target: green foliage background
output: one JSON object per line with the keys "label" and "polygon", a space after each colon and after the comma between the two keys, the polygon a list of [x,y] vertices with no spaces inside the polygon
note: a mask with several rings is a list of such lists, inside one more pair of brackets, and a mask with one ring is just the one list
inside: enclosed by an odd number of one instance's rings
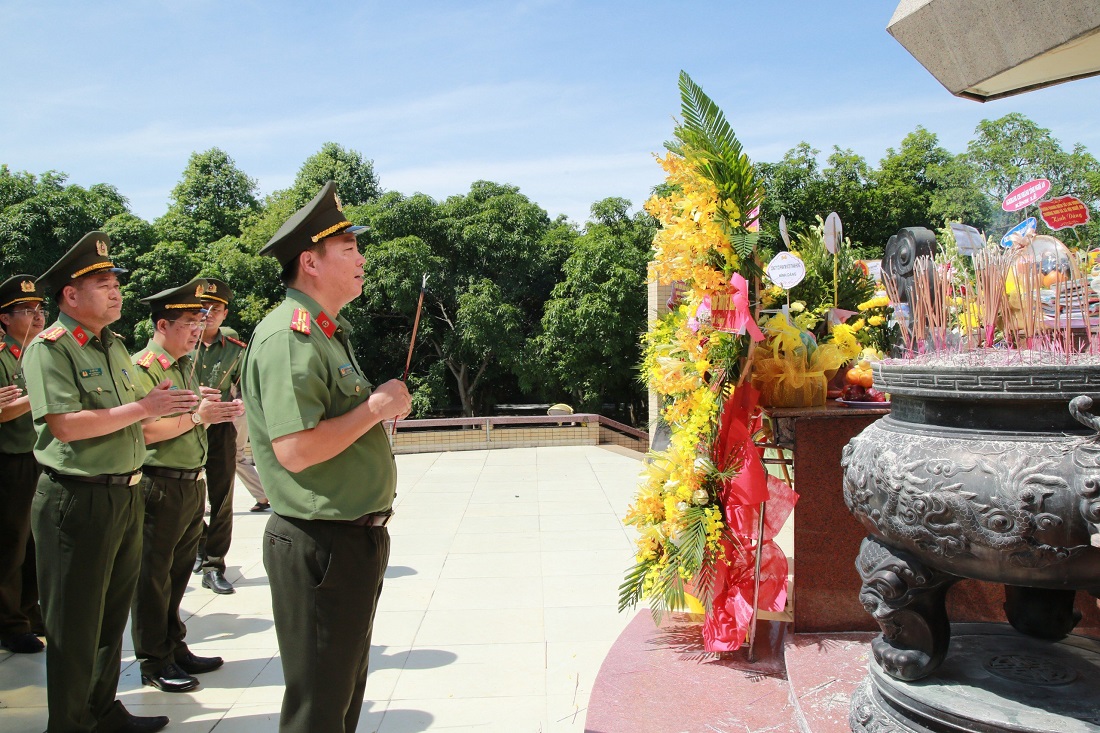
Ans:
{"label": "green foliage background", "polygon": [[[86,232],[100,228],[112,237],[112,258],[127,270],[123,317],[114,327],[138,350],[149,334],[148,316],[137,299],[202,274],[230,281],[236,294],[227,323],[245,337],[283,295],[275,260],[256,255],[284,220],[313,196],[325,180],[335,180],[348,217],[371,228],[360,239],[366,251],[368,280],[364,295],[344,311],[355,325],[358,356],[371,378],[380,381],[402,374],[422,274],[430,277],[410,381],[417,414],[488,414],[507,402],[568,402],[577,410],[601,412],[637,425],[644,423],[645,393],[636,377],[640,334],[646,330],[646,270],[655,223],[646,213],[630,214],[631,202],[614,196],[594,203],[584,226],[550,215],[513,185],[477,180],[466,193],[441,200],[383,190],[370,158],[331,142],[304,161],[292,185],[261,198],[255,182],[218,148],[192,154],[171,194],[166,213],[150,223],[132,214],[122,193],[106,182],[85,187],[69,184],[63,172],[28,173],[0,164],[0,279],[19,273],[41,274]],[[809,234],[830,211],[838,211],[853,251],[864,257],[880,256],[887,238],[903,226],[921,225],[937,230],[947,221],[964,221],[995,237],[1035,211],[1003,212],[998,203],[1014,187],[1035,176],[1052,180],[1052,195],[1075,194],[1092,213],[1089,224],[1058,235],[1069,244],[1100,245],[1100,163],[1080,144],[1068,149],[1024,115],[1015,113],[980,123],[965,151],[954,155],[941,146],[935,134],[919,126],[873,166],[850,150],[835,148],[820,164],[820,152],[801,142],[776,162],[754,164],[763,188],[760,243],[777,244],[779,214],[784,214],[793,235]],[[678,139],[699,155],[727,153]],[[734,223],[744,212],[726,211]]]}

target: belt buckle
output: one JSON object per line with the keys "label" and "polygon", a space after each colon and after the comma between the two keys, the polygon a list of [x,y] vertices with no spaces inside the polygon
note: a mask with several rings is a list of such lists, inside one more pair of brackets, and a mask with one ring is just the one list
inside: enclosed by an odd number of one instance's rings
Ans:
{"label": "belt buckle", "polygon": [[137,484],[141,481],[143,475],[141,471],[137,471],[131,475],[128,482],[127,486],[133,486]]}

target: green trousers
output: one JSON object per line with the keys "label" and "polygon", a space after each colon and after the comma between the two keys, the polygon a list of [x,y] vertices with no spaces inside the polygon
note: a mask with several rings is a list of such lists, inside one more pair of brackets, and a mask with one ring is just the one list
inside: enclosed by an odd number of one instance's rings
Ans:
{"label": "green trousers", "polygon": [[202,544],[204,560],[202,571],[218,570],[224,572],[226,568],[226,559],[232,539],[233,509],[233,493],[236,471],[236,430],[232,422],[211,425],[207,430],[208,442],[208,453],[206,467],[206,484],[210,507],[209,523],[204,525]]}
{"label": "green trousers", "polygon": [[34,544],[31,534],[31,506],[41,470],[31,452],[19,454],[0,453],[0,637],[42,630],[42,623],[37,584]]}
{"label": "green trousers", "polygon": [[122,640],[140,567],[144,499],[137,486],[111,487],[67,480],[55,481],[46,473],[40,477],[32,506],[32,529],[36,544],[39,587],[48,640],[46,651],[47,674],[48,733],[108,732],[117,729],[126,718],[125,709],[115,698],[119,681]]}
{"label": "green trousers", "polygon": [[390,549],[390,537],[386,528],[364,528],[324,521],[308,521],[273,515],[268,522],[263,541],[263,560],[269,579],[275,624],[285,682],[279,733],[355,733],[360,714],[366,681],[372,629]]}
{"label": "green trousers", "polygon": [[180,605],[188,584],[202,527],[201,507],[205,496],[201,481],[172,479],[146,475],[140,484],[145,500],[141,567],[133,602],[131,628],[136,658],[140,660],[142,674],[153,676],[166,664],[187,652],[185,641],[186,627],[179,615]]}

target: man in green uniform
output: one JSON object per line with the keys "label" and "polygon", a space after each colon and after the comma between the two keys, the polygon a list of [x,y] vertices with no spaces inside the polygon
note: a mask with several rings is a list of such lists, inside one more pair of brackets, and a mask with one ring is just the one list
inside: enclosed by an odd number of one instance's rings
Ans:
{"label": "man in green uniform", "polygon": [[[206,464],[206,483],[210,509],[209,525],[203,525],[203,535],[195,562],[194,572],[202,574],[202,586],[220,594],[234,593],[233,585],[225,578],[226,558],[232,539],[233,495],[236,466],[236,430],[233,422],[223,422],[208,428],[209,449]],[[207,321],[196,355],[197,371],[201,385],[219,390],[225,403],[235,398],[233,392],[239,381],[245,344],[232,329],[223,326],[232,292],[228,285],[221,280],[206,278],[202,299],[208,307]]]}
{"label": "man in green uniform", "polygon": [[32,531],[36,542],[39,587],[48,641],[46,653],[49,733],[157,731],[168,723],[167,716],[133,717],[115,697],[119,679],[122,638],[139,571],[144,498],[138,486],[146,451],[141,421],[192,410],[199,398],[190,390],[174,389],[167,379],[140,399],[132,374],[134,367],[120,338],[107,327],[121,316],[122,298],[116,269],[108,257],[109,237],[101,232],[89,232],[37,280],[40,288],[56,300],[60,317],[29,344],[24,354],[24,371],[37,437],[33,454],[43,469],[32,504]]}
{"label": "man in green uniform", "polygon": [[[240,397],[239,383],[242,365],[243,350],[247,345],[232,328],[222,326],[229,313],[229,305],[233,298],[233,293],[228,283],[216,278],[205,277],[207,284],[202,298],[208,311],[207,322],[200,348],[213,349],[219,346],[224,348],[229,344],[236,345],[240,350],[234,356],[231,373],[219,376],[217,385],[223,392],[223,400]],[[249,510],[253,512],[267,511],[270,507],[254,464],[244,453],[249,439],[247,421],[243,414],[233,424],[235,435],[235,467],[236,475],[257,503]],[[200,363],[205,372],[212,360],[204,358]],[[210,451],[214,452],[214,442],[212,438]]]}
{"label": "man in green uniform", "polygon": [[[38,598],[34,545],[30,530],[30,509],[40,471],[33,455],[35,432],[30,413],[30,399],[24,395],[0,409],[0,646],[16,653],[38,653],[45,647],[35,634],[44,632]],[[23,391],[22,353],[28,343],[42,330],[45,323],[44,297],[31,275],[16,275],[0,284],[0,319],[4,332],[0,344],[0,386],[15,386]]]}
{"label": "man in green uniform", "polygon": [[[182,692],[194,689],[200,682],[192,675],[217,669],[224,661],[219,657],[201,657],[194,655],[183,641],[187,630],[178,613],[186,589],[201,530],[204,495],[202,476],[207,450],[207,426],[230,422],[244,412],[240,401],[221,401],[221,394],[211,389],[194,412],[165,417],[142,424],[148,450],[142,472],[141,488],[145,498],[144,530],[141,567],[132,612],[132,630],[135,654],[140,661],[142,682],[167,692]],[[197,279],[141,300],[150,307],[155,331],[145,349],[133,355],[138,393],[145,394],[165,380],[196,392],[201,391],[191,355],[204,328],[204,303],[199,299],[206,282]]]}
{"label": "man in green uniform", "polygon": [[260,252],[280,260],[288,297],[258,324],[245,357],[243,393],[256,463],[273,510],[263,540],[264,564],[269,576],[275,623],[285,681],[280,724],[281,733],[354,732],[359,718],[366,679],[372,626],[389,553],[388,523],[396,486],[396,465],[381,421],[408,415],[411,397],[402,381],[392,379],[374,390],[356,363],[348,321],[338,315],[341,308],[362,294],[365,260],[358,248],[355,228],[343,215],[332,181],[308,204],[290,218]]}

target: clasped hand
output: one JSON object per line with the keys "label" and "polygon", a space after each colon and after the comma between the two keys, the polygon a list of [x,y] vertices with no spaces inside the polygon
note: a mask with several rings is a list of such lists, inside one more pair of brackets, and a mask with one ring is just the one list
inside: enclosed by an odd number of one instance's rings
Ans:
{"label": "clasped hand", "polygon": [[369,398],[371,409],[383,419],[403,419],[411,412],[411,397],[405,383],[397,379],[392,379],[381,385],[373,391]]}

